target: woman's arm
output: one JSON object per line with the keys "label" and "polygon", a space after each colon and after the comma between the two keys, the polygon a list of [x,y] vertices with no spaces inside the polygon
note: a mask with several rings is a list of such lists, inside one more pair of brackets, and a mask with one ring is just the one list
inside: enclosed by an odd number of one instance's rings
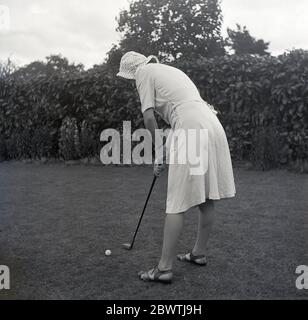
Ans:
{"label": "woman's arm", "polygon": [[[156,119],[154,113],[154,109],[152,108],[148,109],[143,113],[144,124],[146,129],[150,131],[153,145],[155,146],[155,131],[158,127]],[[159,141],[156,141],[156,143],[159,143]],[[159,137],[156,137],[157,138],[159,139]]]}
{"label": "woman's arm", "polygon": [[155,117],[154,110],[155,109],[151,108],[146,110],[143,114],[145,128],[151,133],[152,143],[155,148],[155,150],[159,153],[155,155],[158,157],[161,151],[163,155],[163,146],[164,148],[163,141],[163,136],[160,131],[157,131],[159,128]]}
{"label": "woman's arm", "polygon": [[[157,122],[154,114],[154,110],[155,109],[151,108],[146,110],[143,114],[145,128],[150,131],[153,145],[158,147],[163,148],[163,137],[159,134],[155,134],[155,131],[160,128],[158,128]],[[164,165],[159,163],[154,163],[154,174],[157,176],[161,175],[160,174],[164,169]],[[162,154],[163,156],[164,152],[162,149]]]}

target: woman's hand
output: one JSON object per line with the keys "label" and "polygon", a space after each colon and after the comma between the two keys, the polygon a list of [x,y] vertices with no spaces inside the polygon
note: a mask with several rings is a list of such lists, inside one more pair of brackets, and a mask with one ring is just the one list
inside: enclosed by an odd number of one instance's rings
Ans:
{"label": "woman's hand", "polygon": [[160,176],[160,175],[166,168],[167,161],[166,156],[167,154],[166,145],[164,145],[160,147],[161,148],[155,151],[157,151],[156,156],[156,158],[154,162],[154,175],[158,177]]}

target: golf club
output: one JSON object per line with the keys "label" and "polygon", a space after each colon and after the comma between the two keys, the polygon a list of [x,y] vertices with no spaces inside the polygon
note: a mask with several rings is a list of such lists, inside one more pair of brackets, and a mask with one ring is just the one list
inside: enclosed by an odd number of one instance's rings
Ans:
{"label": "golf club", "polygon": [[131,243],[125,243],[123,244],[123,248],[127,250],[132,250],[137,234],[143,217],[149,200],[151,194],[157,178],[158,177],[154,176],[149,192],[147,198],[141,215],[135,232],[133,239]]}

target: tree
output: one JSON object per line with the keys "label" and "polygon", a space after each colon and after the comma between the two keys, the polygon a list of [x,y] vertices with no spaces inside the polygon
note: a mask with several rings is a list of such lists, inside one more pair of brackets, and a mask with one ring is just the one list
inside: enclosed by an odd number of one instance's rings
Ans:
{"label": "tree", "polygon": [[225,54],[224,43],[221,33],[222,17],[220,5],[220,0],[155,0],[139,0],[131,2],[128,10],[123,10],[117,19],[118,25],[117,31],[122,33],[122,39],[118,45],[113,47],[110,51],[108,61],[114,62],[119,59],[120,53],[126,52],[131,50],[140,52],[146,55],[155,54],[167,61],[171,61],[179,58],[192,59],[200,57],[211,57]]}
{"label": "tree", "polygon": [[245,25],[243,28],[237,23],[237,30],[233,30],[229,28],[227,29],[228,35],[227,44],[233,49],[235,54],[239,55],[246,54],[251,54],[268,55],[271,53],[267,52],[270,42],[264,42],[264,40],[257,40],[251,36]]}
{"label": "tree", "polygon": [[46,58],[46,62],[40,61],[35,61],[27,65],[17,68],[15,72],[12,73],[15,79],[19,79],[27,80],[35,78],[46,77],[52,76],[56,74],[61,75],[74,75],[79,74],[84,71],[84,66],[81,64],[76,65],[71,63],[69,63],[68,59],[59,55],[51,55]]}
{"label": "tree", "polygon": [[81,64],[75,65],[74,63],[70,64],[67,58],[63,57],[60,55],[51,55],[47,57],[46,58],[47,62],[46,66],[47,70],[47,75],[58,74],[78,74],[84,70],[84,66]]}
{"label": "tree", "polygon": [[39,61],[35,61],[25,66],[18,68],[19,69],[15,72],[14,73],[14,77],[17,79],[21,79],[25,80],[40,76],[46,76],[46,64],[43,62]]}
{"label": "tree", "polygon": [[3,79],[4,79],[14,73],[17,68],[10,58],[9,58],[5,61],[0,61],[0,80]]}
{"label": "tree", "polygon": [[[118,45],[114,43],[112,47],[107,54],[107,59],[106,59],[108,66],[115,68],[118,68],[121,58],[125,52],[125,50]],[[137,49],[133,50],[136,51],[136,50]],[[127,51],[129,51],[128,49]]]}

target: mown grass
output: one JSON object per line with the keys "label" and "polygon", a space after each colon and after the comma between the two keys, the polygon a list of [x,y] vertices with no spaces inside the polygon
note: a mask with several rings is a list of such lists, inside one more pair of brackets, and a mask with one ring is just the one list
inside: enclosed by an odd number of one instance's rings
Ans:
{"label": "mown grass", "polygon": [[[11,270],[11,291],[0,291],[0,299],[240,299],[298,299],[307,298],[308,292],[297,290],[295,286],[296,266],[308,263],[307,192],[308,188],[307,175],[301,175],[282,170],[263,172],[238,168],[234,169],[237,191],[236,198],[216,202],[217,218],[208,249],[209,266],[202,268],[176,262],[174,266],[175,277],[172,285],[144,283],[137,278],[138,270],[152,267],[157,261],[161,250],[166,190],[166,174],[161,177],[156,185],[138,237],[135,249],[130,252],[121,249],[121,243],[130,241],[152,179],[150,168],[136,168],[68,166],[59,164],[45,165],[14,163],[1,163],[0,171],[0,264],[8,265]],[[194,209],[187,213],[185,224],[178,251],[185,252],[191,248],[194,242],[198,212]],[[113,250],[110,258],[103,255],[107,248]]]}

